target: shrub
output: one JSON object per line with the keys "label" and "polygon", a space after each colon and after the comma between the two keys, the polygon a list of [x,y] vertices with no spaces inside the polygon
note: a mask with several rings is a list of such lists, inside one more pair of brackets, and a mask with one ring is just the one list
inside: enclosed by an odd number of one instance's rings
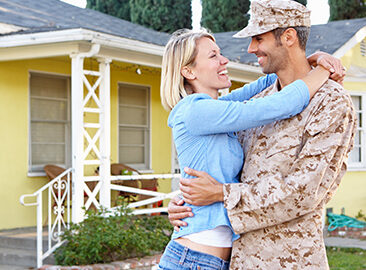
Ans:
{"label": "shrub", "polygon": [[359,209],[359,211],[355,217],[357,219],[364,221],[366,221],[366,216],[361,209],[360,211]]}
{"label": "shrub", "polygon": [[62,240],[66,240],[66,243],[57,249],[55,253],[56,263],[60,265],[80,265],[100,263],[106,263],[133,257],[139,257],[151,255],[151,251],[161,252],[169,241],[172,231],[172,227],[167,219],[162,216],[135,216],[131,215],[131,210],[126,208],[126,203],[123,203],[118,209],[116,215],[110,215],[110,212],[105,209],[101,209],[97,211],[87,211],[85,220],[77,224],[72,224],[68,230],[66,230],[62,236]]}

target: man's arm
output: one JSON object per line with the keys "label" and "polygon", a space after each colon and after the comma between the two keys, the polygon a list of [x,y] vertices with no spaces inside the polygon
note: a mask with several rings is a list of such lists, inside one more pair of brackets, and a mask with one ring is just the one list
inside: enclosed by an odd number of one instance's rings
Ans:
{"label": "man's arm", "polygon": [[337,187],[342,176],[346,169],[346,158],[353,145],[353,140],[355,129],[355,115],[350,99],[346,96],[340,96],[335,100],[327,96],[323,102],[327,108],[327,113],[323,111],[324,107],[320,106],[318,110],[309,121],[304,132],[304,144],[297,158],[286,175],[275,174],[257,181],[252,185],[240,184],[224,185],[224,202],[228,212],[230,220],[236,233],[242,233],[283,223],[313,211],[322,201],[327,200]]}
{"label": "man's arm", "polygon": [[[337,187],[344,171],[346,166],[345,161],[347,154],[351,150],[355,127],[354,111],[349,98],[341,97],[329,104],[333,113],[325,114],[317,112],[307,125],[305,133],[306,139],[302,149],[287,175],[283,176],[279,174],[264,178],[253,185],[241,184],[226,184],[224,188],[224,202],[234,229],[236,233],[243,233],[265,227],[280,224],[305,214],[316,208],[323,199]],[[222,199],[216,194],[220,193],[222,185],[214,181],[214,179],[206,173],[186,169],[187,173],[199,178],[194,179],[182,179],[180,188],[186,202],[196,205],[206,205]],[[331,102],[329,99],[323,102]]]}

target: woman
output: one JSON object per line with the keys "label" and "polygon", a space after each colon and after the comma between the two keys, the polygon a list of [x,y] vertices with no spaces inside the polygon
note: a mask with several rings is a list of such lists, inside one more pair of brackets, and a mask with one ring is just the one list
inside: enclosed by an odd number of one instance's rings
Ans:
{"label": "woman", "polygon": [[[222,56],[213,36],[203,30],[196,32],[189,30],[181,30],[173,34],[166,47],[163,58],[161,86],[161,94],[162,104],[167,110],[171,110],[167,124],[172,128],[179,161],[182,172],[182,177],[189,178],[183,171],[184,167],[194,168],[201,171],[209,171],[211,176],[223,183],[237,183],[243,163],[243,152],[234,132],[245,129],[267,124],[274,121],[291,117],[302,111],[307,105],[310,99],[318,89],[329,77],[329,72],[321,67],[317,67],[301,80],[296,81],[285,87],[279,93],[260,99],[248,100],[253,96],[274,83],[277,77],[273,74],[261,78],[256,81],[221,98],[218,98],[218,90],[231,86],[226,67],[228,59]],[[195,217],[189,221],[189,225],[175,232],[162,257],[159,265],[161,269],[228,269],[232,242],[240,237],[233,233],[226,211],[222,203],[215,203],[207,206],[191,206]]]}

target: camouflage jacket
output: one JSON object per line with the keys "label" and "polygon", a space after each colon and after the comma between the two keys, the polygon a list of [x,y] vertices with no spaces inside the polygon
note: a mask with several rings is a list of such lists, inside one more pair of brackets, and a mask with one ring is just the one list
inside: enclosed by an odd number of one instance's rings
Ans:
{"label": "camouflage jacket", "polygon": [[[316,94],[302,113],[292,118],[238,133],[246,157],[240,184],[227,184],[224,188],[224,204],[227,209],[231,223],[236,233],[241,234],[241,238],[234,242],[230,269],[302,269],[329,269],[322,234],[322,217],[324,206],[330,199],[336,190],[346,170],[346,160],[351,149],[356,128],[355,114],[350,95],[338,84],[329,79]],[[256,96],[261,97],[278,92],[277,82]]]}

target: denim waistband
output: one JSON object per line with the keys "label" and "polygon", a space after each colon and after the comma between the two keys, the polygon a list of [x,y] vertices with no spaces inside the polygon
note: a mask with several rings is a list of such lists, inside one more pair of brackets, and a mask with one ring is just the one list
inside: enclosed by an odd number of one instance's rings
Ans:
{"label": "denim waistband", "polygon": [[[224,270],[229,269],[229,262],[222,259],[218,257],[205,253],[193,250],[178,243],[173,240],[168,244],[164,253],[172,253],[177,259],[180,265],[185,264],[195,263],[202,264],[212,267],[213,269],[217,269]],[[164,254],[162,258],[164,261]]]}

